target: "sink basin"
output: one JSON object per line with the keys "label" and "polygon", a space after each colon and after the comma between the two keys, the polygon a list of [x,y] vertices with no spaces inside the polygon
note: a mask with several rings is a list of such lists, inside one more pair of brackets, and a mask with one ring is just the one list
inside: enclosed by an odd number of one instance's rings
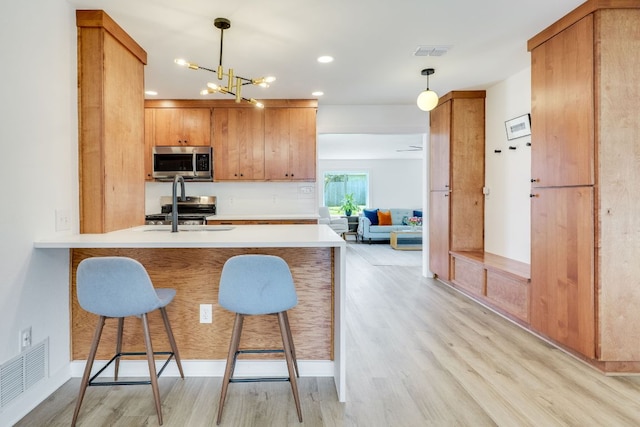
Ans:
{"label": "sink basin", "polygon": [[[214,225],[182,225],[178,227],[178,232],[200,232],[223,231],[228,231],[236,228],[232,226]],[[142,229],[142,231],[147,232],[171,232],[171,226],[168,225]]]}

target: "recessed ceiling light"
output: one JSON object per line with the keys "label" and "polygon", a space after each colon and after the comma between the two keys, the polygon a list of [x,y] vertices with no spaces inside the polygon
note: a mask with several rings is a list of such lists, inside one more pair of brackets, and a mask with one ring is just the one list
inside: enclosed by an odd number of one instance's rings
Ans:
{"label": "recessed ceiling light", "polygon": [[314,91],[313,93],[312,91],[312,96],[318,96],[316,97],[324,95],[324,92],[320,91]]}
{"label": "recessed ceiling light", "polygon": [[330,56],[324,55],[326,56],[321,56],[317,58],[317,61],[321,63],[328,63],[333,62],[334,58]]}
{"label": "recessed ceiling light", "polygon": [[158,95],[158,91],[148,90],[146,91],[145,92],[146,95],[154,96]]}

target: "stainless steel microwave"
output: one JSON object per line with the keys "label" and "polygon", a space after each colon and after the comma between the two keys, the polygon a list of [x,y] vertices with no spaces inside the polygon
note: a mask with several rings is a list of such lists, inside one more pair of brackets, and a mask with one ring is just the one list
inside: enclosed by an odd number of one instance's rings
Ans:
{"label": "stainless steel microwave", "polygon": [[185,180],[198,181],[212,181],[213,175],[213,167],[212,148],[203,146],[158,146],[153,148],[153,178],[160,180],[173,180],[176,175],[182,176]]}

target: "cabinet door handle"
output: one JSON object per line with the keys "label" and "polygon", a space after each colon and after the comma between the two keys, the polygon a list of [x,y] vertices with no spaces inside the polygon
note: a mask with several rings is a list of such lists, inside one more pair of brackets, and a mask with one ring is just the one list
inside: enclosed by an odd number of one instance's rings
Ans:
{"label": "cabinet door handle", "polygon": [[530,194],[529,197],[531,198],[535,198],[539,197],[539,194]]}
{"label": "cabinet door handle", "polygon": [[533,184],[534,183],[540,182],[540,179],[538,178],[533,178],[530,180]]}

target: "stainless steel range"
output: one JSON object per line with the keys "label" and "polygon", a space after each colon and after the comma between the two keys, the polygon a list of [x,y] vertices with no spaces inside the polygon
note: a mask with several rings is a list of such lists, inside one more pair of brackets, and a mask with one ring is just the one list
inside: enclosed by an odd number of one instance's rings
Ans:
{"label": "stainless steel range", "polygon": [[[178,198],[178,225],[201,225],[206,224],[206,217],[216,214],[216,196],[186,196],[186,200],[181,202]],[[155,214],[150,214],[145,216],[145,224],[150,225],[171,225],[172,201],[172,196],[162,196],[160,200],[161,204],[161,213]]]}

